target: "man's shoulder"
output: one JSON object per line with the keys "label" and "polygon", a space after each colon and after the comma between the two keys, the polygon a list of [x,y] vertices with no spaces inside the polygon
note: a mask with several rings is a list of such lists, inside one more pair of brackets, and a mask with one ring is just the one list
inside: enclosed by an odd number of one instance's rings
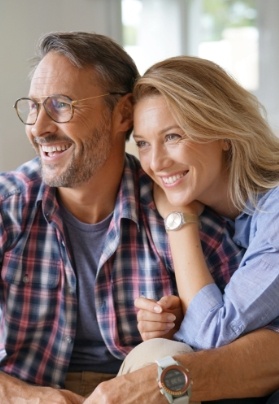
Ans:
{"label": "man's shoulder", "polygon": [[0,173],[0,199],[3,200],[7,198],[12,195],[19,194],[25,192],[26,194],[27,189],[34,188],[38,189],[42,183],[40,165],[39,159],[36,158],[32,160],[23,164],[16,169],[12,171],[8,171]]}
{"label": "man's shoulder", "polygon": [[145,173],[141,166],[140,162],[136,156],[126,153],[126,168],[133,173],[135,182],[138,178],[138,180],[144,183],[151,184],[153,183],[152,179]]}
{"label": "man's shoulder", "polygon": [[131,154],[127,153],[126,154],[126,167],[127,167],[133,171],[138,172],[142,171],[141,170],[141,166],[139,161],[137,157]]}
{"label": "man's shoulder", "polygon": [[152,195],[153,183],[152,179],[145,173],[140,164],[139,160],[134,156],[126,153],[126,170],[124,175],[128,181],[132,181],[134,190],[138,200],[144,201],[149,203],[152,199]]}

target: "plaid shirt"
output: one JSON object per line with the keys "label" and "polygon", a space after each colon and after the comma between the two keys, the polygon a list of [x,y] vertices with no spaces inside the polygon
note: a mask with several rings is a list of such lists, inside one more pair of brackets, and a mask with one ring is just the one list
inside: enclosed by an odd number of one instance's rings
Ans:
{"label": "plaid shirt", "polygon": [[[63,231],[63,224],[59,215],[55,189],[43,184],[40,175],[40,164],[37,158],[19,167],[18,171],[3,173],[0,177],[0,264],[1,268],[0,291],[0,370],[34,384],[62,386],[68,367],[75,337],[77,308],[76,279]],[[97,317],[101,333],[109,350],[116,358],[123,359],[128,352],[142,340],[138,332],[134,299],[141,295],[158,300],[164,295],[177,293],[170,251],[163,221],[156,210],[152,198],[152,182],[141,169],[138,162],[134,157],[127,155],[125,168],[112,219],[106,237],[105,245],[99,264],[95,285],[95,301]],[[207,263],[219,287],[223,289],[240,262],[242,254],[231,240],[230,230],[224,220],[207,209],[202,216],[201,238]]]}

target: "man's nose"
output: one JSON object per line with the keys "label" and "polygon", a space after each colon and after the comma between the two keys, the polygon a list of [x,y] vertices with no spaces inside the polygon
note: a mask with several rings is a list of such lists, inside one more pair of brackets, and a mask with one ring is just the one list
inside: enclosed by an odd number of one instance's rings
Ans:
{"label": "man's nose", "polygon": [[40,105],[36,122],[31,126],[31,134],[34,136],[43,136],[44,134],[53,133],[55,132],[57,128],[57,124],[56,123],[47,113],[43,105]]}

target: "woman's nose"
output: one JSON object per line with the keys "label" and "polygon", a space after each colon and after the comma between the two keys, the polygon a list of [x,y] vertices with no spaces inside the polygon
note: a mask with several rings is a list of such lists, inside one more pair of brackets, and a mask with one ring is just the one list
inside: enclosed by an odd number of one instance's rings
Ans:
{"label": "woman's nose", "polygon": [[170,165],[170,159],[167,152],[164,147],[154,147],[151,154],[150,164],[150,168],[155,172],[161,171]]}

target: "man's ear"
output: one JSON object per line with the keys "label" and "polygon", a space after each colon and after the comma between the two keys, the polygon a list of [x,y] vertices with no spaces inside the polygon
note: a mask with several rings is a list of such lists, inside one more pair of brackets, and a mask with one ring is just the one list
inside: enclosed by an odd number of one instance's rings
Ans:
{"label": "man's ear", "polygon": [[222,141],[222,147],[223,151],[227,151],[231,149],[231,144],[230,140],[225,139],[223,140]]}
{"label": "man's ear", "polygon": [[133,124],[133,97],[131,93],[124,95],[118,102],[115,108],[115,112],[117,117],[117,121],[121,126],[121,130],[126,131],[132,128]]}

